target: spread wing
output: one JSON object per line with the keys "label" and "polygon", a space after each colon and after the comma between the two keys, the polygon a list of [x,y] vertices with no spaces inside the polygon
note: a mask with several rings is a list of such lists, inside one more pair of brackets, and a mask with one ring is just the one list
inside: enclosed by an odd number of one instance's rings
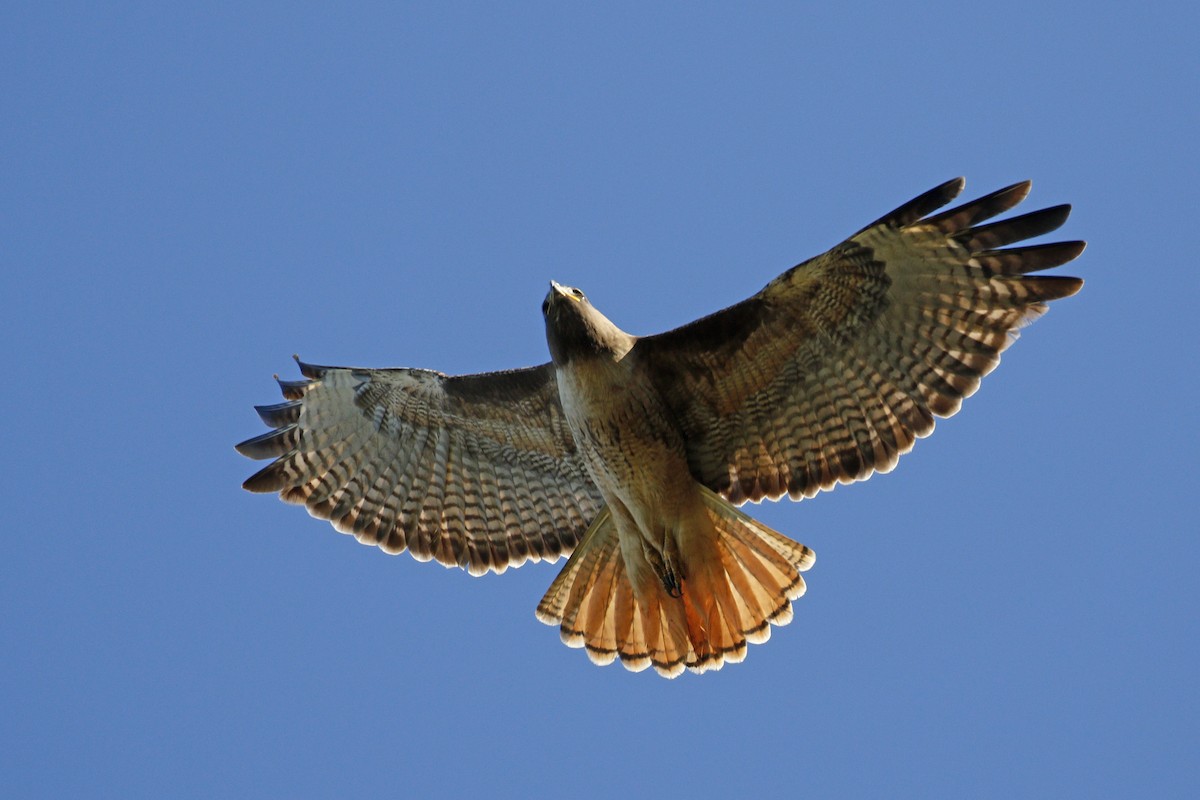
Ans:
{"label": "spread wing", "polygon": [[312,515],[330,520],[338,530],[395,554],[408,549],[419,561],[433,559],[480,574],[571,552],[603,504],[576,451],[560,405],[552,364],[511,371],[452,377],[426,370],[330,368],[300,363],[304,381],[279,381],[287,403],[256,407],[263,420],[275,430],[237,445],[243,456],[277,460],[247,480],[243,487],[254,492],[278,492],[284,501],[304,504]]}
{"label": "spread wing", "polygon": [[735,502],[790,495],[795,498],[890,470],[913,443],[933,430],[935,417],[950,417],[994,367],[1021,327],[1045,312],[1047,302],[1076,293],[1083,283],[1078,278],[1028,274],[1068,262],[1084,250],[1083,241],[997,249],[1057,229],[1068,217],[1070,206],[1057,206],[986,225],[978,224],[1014,207],[1028,194],[1030,183],[1020,183],[934,216],[926,216],[950,202],[963,188],[962,178],[935,188],[893,211],[835,248],[782,274],[750,299],[676,330],[638,340],[634,348],[686,432],[690,468],[699,481]]}

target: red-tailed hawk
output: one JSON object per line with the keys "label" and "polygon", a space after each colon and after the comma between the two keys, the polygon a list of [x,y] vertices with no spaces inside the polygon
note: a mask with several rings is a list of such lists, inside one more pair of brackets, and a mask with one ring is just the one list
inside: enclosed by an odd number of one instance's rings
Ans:
{"label": "red-tailed hawk", "polygon": [[791,601],[803,594],[812,551],[746,516],[734,504],[789,495],[796,499],[892,469],[900,455],[933,430],[935,418],[954,414],[1025,324],[1044,313],[1047,302],[1074,294],[1083,282],[1073,277],[1029,275],[1071,261],[1083,251],[1083,242],[1004,247],[1058,229],[1070,212],[1065,205],[980,225],[1024,200],[1031,184],[1024,182],[929,217],[962,191],[960,178],[933,189],[881,218],[828,252],[790,269],[746,301],[662,335],[639,337],[625,333],[594,308],[581,291],[553,283],[543,305],[551,363],[524,369],[459,377],[415,369],[336,368],[299,364],[306,381],[279,381],[287,402],[256,409],[272,431],[236,446],[246,457],[276,460],[244,483],[251,492],[276,492],[364,543],[480,573],[572,553],[536,610],[540,621],[559,626],[563,640],[603,665],[618,658],[632,671],[652,666],[666,677],[743,660],[748,643],[762,642],[792,617]]}

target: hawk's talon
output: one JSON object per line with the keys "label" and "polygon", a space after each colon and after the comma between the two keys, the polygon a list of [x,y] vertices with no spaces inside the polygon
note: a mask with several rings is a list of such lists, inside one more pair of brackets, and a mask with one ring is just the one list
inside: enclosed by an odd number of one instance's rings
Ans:
{"label": "hawk's talon", "polygon": [[674,598],[680,598],[682,594],[682,582],[686,577],[683,570],[677,544],[673,536],[668,535],[665,542],[665,551],[663,555],[663,564],[664,568],[662,573],[663,583],[668,595]]}

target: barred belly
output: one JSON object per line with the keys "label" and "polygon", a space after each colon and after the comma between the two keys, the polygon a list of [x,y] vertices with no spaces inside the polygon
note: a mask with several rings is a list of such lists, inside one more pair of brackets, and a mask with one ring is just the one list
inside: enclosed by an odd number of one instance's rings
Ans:
{"label": "barred belly", "polygon": [[591,477],[607,500],[618,499],[639,522],[644,534],[649,534],[642,524],[652,519],[670,518],[693,481],[688,468],[682,436],[655,389],[622,362],[598,358],[576,361],[558,369],[558,384],[561,401],[576,444],[583,455]]}

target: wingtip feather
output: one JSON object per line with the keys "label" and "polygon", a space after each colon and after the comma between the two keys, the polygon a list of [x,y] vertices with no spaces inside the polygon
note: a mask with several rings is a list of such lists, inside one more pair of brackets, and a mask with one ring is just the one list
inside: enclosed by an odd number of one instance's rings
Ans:
{"label": "wingtip feather", "polygon": [[250,438],[235,445],[235,449],[242,455],[252,459],[260,460],[282,456],[294,450],[297,444],[299,435],[296,425],[293,424]]}
{"label": "wingtip feather", "polygon": [[301,373],[305,377],[312,380],[318,380],[327,372],[333,368],[326,366],[316,365],[302,361],[298,355],[294,354],[293,357],[296,362]]}
{"label": "wingtip feather", "polygon": [[248,477],[242,484],[242,488],[253,493],[272,493],[282,491],[287,485],[283,471],[279,466],[281,462],[277,461]]}
{"label": "wingtip feather", "polygon": [[891,227],[902,227],[912,224],[946,205],[958,196],[965,186],[965,178],[958,177],[938,185],[896,208],[863,228],[859,233],[881,225]]}

